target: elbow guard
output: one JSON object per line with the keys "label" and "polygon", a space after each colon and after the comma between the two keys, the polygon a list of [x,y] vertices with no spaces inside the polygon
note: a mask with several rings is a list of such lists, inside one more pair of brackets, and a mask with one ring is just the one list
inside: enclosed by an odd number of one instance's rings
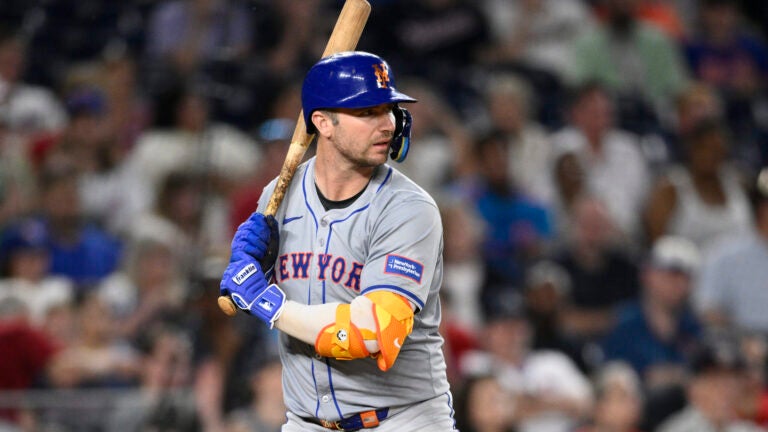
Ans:
{"label": "elbow guard", "polygon": [[[412,332],[414,315],[410,303],[400,295],[386,291],[378,291],[364,295],[367,300],[360,298],[351,304],[342,304],[337,307],[335,321],[322,329],[318,335],[315,344],[315,349],[318,354],[340,360],[351,360],[372,356],[376,358],[379,369],[385,371],[392,367],[398,355],[407,336]],[[352,307],[356,307],[359,312],[362,304],[370,305],[370,314],[366,323],[356,323],[352,321]],[[376,341],[379,351],[372,355],[366,347],[365,341]]]}
{"label": "elbow guard", "polygon": [[377,364],[380,370],[385,371],[392,367],[398,355],[407,336],[411,333],[413,328],[414,314],[410,304],[403,296],[387,291],[377,291],[364,295],[373,302],[372,311],[376,326],[376,336],[380,352],[376,353]]}

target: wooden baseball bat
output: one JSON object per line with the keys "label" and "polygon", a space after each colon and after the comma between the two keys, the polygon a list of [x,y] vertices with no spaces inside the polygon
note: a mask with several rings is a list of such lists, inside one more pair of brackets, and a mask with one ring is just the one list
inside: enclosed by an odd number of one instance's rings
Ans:
{"label": "wooden baseball bat", "polygon": [[[371,10],[371,6],[367,0],[346,0],[327,43],[322,58],[338,52],[354,50],[361,36]],[[294,174],[314,136],[307,133],[302,111],[300,112],[287,154],[279,175],[276,186],[264,211],[264,215],[274,215],[283,199]],[[237,312],[237,308],[229,296],[219,296],[218,301],[219,308],[227,315],[234,316]]]}

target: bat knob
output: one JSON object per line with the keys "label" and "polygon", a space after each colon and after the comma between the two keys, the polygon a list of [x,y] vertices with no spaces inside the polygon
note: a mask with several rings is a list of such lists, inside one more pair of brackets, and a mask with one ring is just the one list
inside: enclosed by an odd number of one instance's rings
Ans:
{"label": "bat knob", "polygon": [[231,316],[235,316],[237,313],[237,309],[233,301],[229,297],[225,296],[218,296],[218,306],[226,315]]}

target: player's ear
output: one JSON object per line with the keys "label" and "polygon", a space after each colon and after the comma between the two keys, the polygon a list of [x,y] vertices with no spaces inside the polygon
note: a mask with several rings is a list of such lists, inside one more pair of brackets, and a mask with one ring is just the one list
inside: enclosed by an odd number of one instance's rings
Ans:
{"label": "player's ear", "polygon": [[327,138],[330,137],[331,132],[333,128],[335,122],[330,113],[325,111],[319,110],[315,110],[312,114],[310,118],[318,134]]}

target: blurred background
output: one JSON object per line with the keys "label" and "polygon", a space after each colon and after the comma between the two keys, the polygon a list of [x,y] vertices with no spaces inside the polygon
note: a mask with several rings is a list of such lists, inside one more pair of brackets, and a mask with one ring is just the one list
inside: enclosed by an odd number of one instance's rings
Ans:
{"label": "blurred background", "polygon": [[[408,160],[397,166],[437,199],[445,230],[442,334],[458,424],[463,432],[748,431],[768,428],[767,332],[768,328],[768,144],[768,2],[741,0],[372,0],[373,10],[357,49],[378,53],[390,62],[400,90],[419,99],[413,106],[413,145]],[[200,431],[205,432],[278,431],[285,418],[274,334],[242,314],[230,319],[217,309],[218,285],[234,230],[255,208],[263,186],[278,174],[300,107],[299,89],[304,73],[320,56],[343,2],[333,0],[4,0],[0,4],[0,431]]]}

